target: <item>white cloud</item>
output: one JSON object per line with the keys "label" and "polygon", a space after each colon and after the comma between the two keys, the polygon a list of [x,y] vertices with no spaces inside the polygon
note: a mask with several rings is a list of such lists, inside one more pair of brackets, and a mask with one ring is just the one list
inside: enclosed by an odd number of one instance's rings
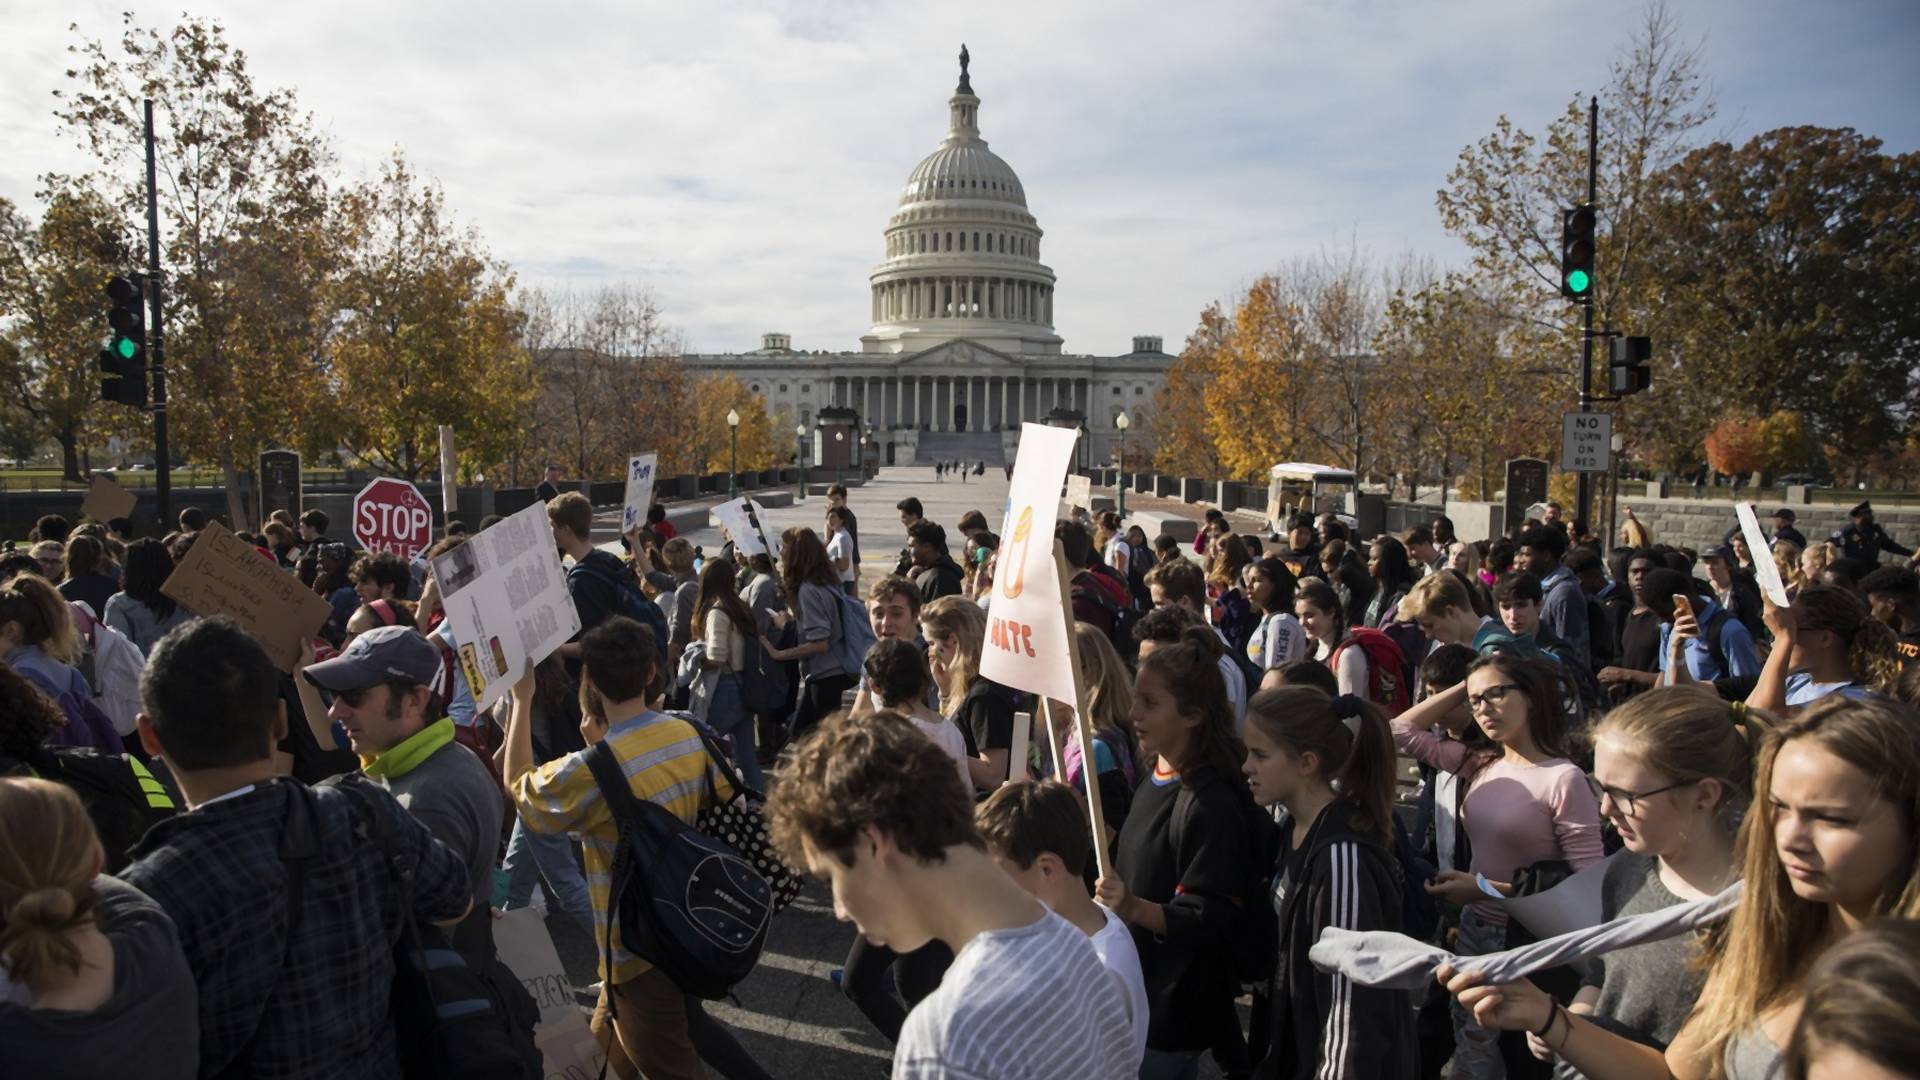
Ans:
{"label": "white cloud", "polygon": [[[348,177],[370,175],[395,145],[445,186],[450,203],[528,283],[640,281],[651,285],[695,346],[710,352],[754,347],[761,330],[787,330],[801,348],[854,348],[868,312],[866,280],[905,175],[943,136],[959,42],[970,45],[985,138],[1020,172],[1060,281],[1059,328],[1074,351],[1119,351],[1134,332],[1183,339],[1200,307],[1292,254],[1351,238],[1385,256],[1407,247],[1453,261],[1460,250],[1439,228],[1432,197],[1458,152],[1504,112],[1535,130],[1575,93],[1595,89],[1639,14],[1638,3],[1530,4],[1500,0],[1152,4],[1095,0],[910,4],[882,0],[542,5],[345,2],[301,7],[252,1],[214,10],[264,86],[291,86],[333,139]],[[1688,37],[1702,36],[1729,138],[1795,122],[1858,127],[1903,152],[1920,147],[1920,78],[1910,60],[1920,16],[1910,0],[1834,0],[1828,3],[1705,1],[1675,5]],[[36,174],[86,165],[54,129],[49,92],[62,84],[72,20],[93,36],[117,35],[119,3],[6,0],[0,70],[0,196],[29,203]],[[177,6],[133,3],[144,23],[165,26]]]}

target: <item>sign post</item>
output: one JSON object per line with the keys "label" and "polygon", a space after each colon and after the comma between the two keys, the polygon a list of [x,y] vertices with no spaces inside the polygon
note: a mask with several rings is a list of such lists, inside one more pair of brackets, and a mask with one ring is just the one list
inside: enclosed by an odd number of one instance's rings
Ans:
{"label": "sign post", "polygon": [[1611,442],[1611,414],[1603,412],[1571,412],[1563,415],[1563,428],[1561,472],[1604,473],[1610,470]]}
{"label": "sign post", "polygon": [[432,513],[430,504],[413,484],[397,478],[383,477],[369,482],[355,497],[352,508],[352,535],[368,551],[373,553],[392,552],[409,561],[428,547],[431,539]]}
{"label": "sign post", "polygon": [[442,508],[445,517],[453,517],[457,511],[457,460],[453,428],[448,425],[439,425],[438,429]]}

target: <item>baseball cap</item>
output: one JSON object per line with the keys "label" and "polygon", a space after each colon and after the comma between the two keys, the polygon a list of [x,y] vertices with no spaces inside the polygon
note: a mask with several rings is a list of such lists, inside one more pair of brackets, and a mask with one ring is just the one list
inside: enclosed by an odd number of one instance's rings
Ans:
{"label": "baseball cap", "polygon": [[397,678],[428,686],[435,684],[442,670],[439,650],[413,628],[405,626],[383,626],[359,635],[338,656],[306,667],[303,674],[311,684],[331,692],[367,689]]}
{"label": "baseball cap", "polygon": [[1713,544],[1700,552],[1700,559],[1714,558],[1728,560],[1732,558],[1732,551],[1730,546],[1725,544]]}

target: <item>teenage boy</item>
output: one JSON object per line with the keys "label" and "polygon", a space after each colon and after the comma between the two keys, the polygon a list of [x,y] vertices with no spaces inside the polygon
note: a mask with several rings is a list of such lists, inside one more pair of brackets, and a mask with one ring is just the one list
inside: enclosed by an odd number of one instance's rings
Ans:
{"label": "teenage boy", "polygon": [[943,526],[922,519],[908,529],[909,551],[912,562],[913,580],[925,603],[945,596],[958,595],[963,591],[964,573],[950,556]]}
{"label": "teenage boy", "polygon": [[[918,589],[911,581],[901,577],[890,576],[875,583],[869,592],[867,599],[871,627],[878,640],[899,640],[915,646],[924,654],[924,648],[919,639],[918,615],[922,602]],[[852,709],[853,716],[865,716],[879,707],[869,692],[868,681],[863,671]]]}
{"label": "teenage boy", "polygon": [[[541,834],[572,834],[580,840],[591,897],[602,987],[591,1025],[617,1075],[627,1080],[639,1074],[653,1080],[700,1077],[703,1073],[688,1032],[686,997],[665,973],[624,948],[611,915],[611,870],[618,843],[617,826],[587,762],[595,743],[606,741],[619,761],[635,797],[652,800],[690,824],[702,809],[732,797],[724,782],[715,778],[700,736],[688,721],[649,708],[649,690],[659,657],[650,630],[631,619],[615,615],[581,636],[582,700],[593,703],[581,725],[589,746],[535,768],[530,734],[534,677],[530,672],[514,685],[504,753],[504,779],[527,829]],[[610,935],[613,969],[603,970]]]}
{"label": "teenage boy", "polygon": [[[896,504],[900,524],[910,537],[912,528],[924,519],[924,511],[922,503],[915,497],[909,496]],[[911,575],[914,564],[912,544],[910,540],[908,545],[902,549],[894,571],[895,576],[907,577]]]}
{"label": "teenage boy", "polygon": [[1089,937],[1035,899],[996,867],[974,822],[972,795],[959,780],[947,755],[903,718],[882,713],[864,720],[830,719],[803,740],[787,762],[765,809],[781,857],[831,885],[835,914],[873,942],[904,954],[939,939],[956,954],[939,988],[912,1008],[895,1047],[893,1077],[898,1078],[969,1077],[1040,1080],[1063,1076],[1119,1078],[1137,1075],[1138,1057],[1125,993],[1103,965]]}
{"label": "teenage boy", "polygon": [[1059,782],[1023,780],[1003,785],[975,810],[976,823],[995,862],[1022,887],[1089,938],[1101,960],[1125,990],[1135,1037],[1135,1061],[1144,1056],[1148,1027],[1148,1004],[1138,951],[1126,922],[1091,898],[1083,876],[1091,849],[1089,820],[1078,791]]}
{"label": "teenage boy", "polygon": [[1559,526],[1542,525],[1524,529],[1520,536],[1513,570],[1530,573],[1538,579],[1542,595],[1539,618],[1553,636],[1566,643],[1570,653],[1582,665],[1590,663],[1590,630],[1585,597],[1572,571],[1561,564],[1568,548],[1567,534]]}
{"label": "teenage boy", "polygon": [[1497,622],[1490,616],[1478,616],[1473,609],[1471,597],[1464,582],[1452,571],[1438,571],[1418,580],[1401,601],[1400,614],[1402,618],[1411,618],[1429,639],[1441,645],[1473,646],[1482,629]]}
{"label": "teenage boy", "polygon": [[[1208,607],[1204,575],[1198,565],[1183,557],[1159,563],[1147,575],[1145,580],[1155,609],[1174,608],[1184,611],[1202,624],[1206,624]],[[1221,643],[1222,654],[1218,660],[1229,699],[1234,709],[1237,731],[1243,726],[1249,692],[1246,677],[1233,657],[1226,654],[1229,647],[1223,634],[1213,628]],[[1154,613],[1150,612],[1135,626],[1134,637],[1142,646],[1140,654],[1144,659],[1148,642],[1167,643],[1178,639],[1179,624],[1157,619],[1153,630],[1142,629]]]}
{"label": "teenage boy", "polygon": [[1567,643],[1552,632],[1543,621],[1543,591],[1540,579],[1530,572],[1510,572],[1500,577],[1493,587],[1493,595],[1501,623],[1514,637],[1534,640],[1543,651],[1555,654],[1570,663],[1576,662]]}
{"label": "teenage boy", "polygon": [[835,483],[827,488],[827,500],[829,508],[839,510],[852,547],[852,565],[857,568],[860,564],[860,557],[857,516],[847,503],[847,489],[843,483]]}
{"label": "teenage boy", "polygon": [[[388,1002],[394,977],[393,948],[408,895],[416,920],[451,926],[469,913],[473,894],[465,864],[382,789],[355,778],[317,790],[280,775],[271,750],[286,734],[286,708],[279,696],[280,677],[260,645],[229,617],[211,616],[183,625],[159,640],[146,662],[137,727],[144,750],[165,761],[191,810],[153,825],[132,852],[135,861],[116,876],[151,896],[172,920],[198,990],[200,1075],[399,1079],[398,1050]],[[397,859],[412,871],[412,881],[403,886],[369,828],[388,835]],[[297,894],[283,852],[301,860],[303,878]]]}
{"label": "teenage boy", "polygon": [[1624,577],[1628,599],[1619,629],[1620,647],[1617,665],[1600,668],[1596,676],[1616,703],[1659,684],[1660,660],[1662,653],[1663,623],[1648,604],[1645,587],[1647,575],[1660,567],[1659,556],[1647,549],[1635,549],[1626,555]]}
{"label": "teenage boy", "polygon": [[1751,635],[1738,619],[1724,612],[1711,595],[1701,595],[1696,580],[1676,569],[1659,569],[1648,572],[1643,582],[1647,605],[1662,622],[1659,662],[1663,685],[1675,682],[1671,670],[1671,642],[1676,617],[1675,596],[1688,596],[1697,633],[1684,641],[1685,667],[1693,680],[1705,683],[1723,679],[1739,679],[1759,675],[1761,666]]}

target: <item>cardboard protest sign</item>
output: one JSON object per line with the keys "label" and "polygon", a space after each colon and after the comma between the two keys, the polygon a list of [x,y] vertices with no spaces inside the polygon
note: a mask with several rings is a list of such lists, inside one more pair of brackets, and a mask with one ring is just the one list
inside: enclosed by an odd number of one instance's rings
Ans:
{"label": "cardboard protest sign", "polygon": [[657,470],[657,453],[647,453],[630,457],[624,497],[622,534],[628,533],[645,522],[647,512],[651,504]]}
{"label": "cardboard protest sign", "polygon": [[1061,489],[1078,435],[1072,429],[1024,423],[1003,521],[995,582],[988,608],[988,632],[979,674],[1007,686],[1061,701],[1075,701],[1066,627],[1061,611],[1068,609],[1067,595],[1060,589],[1052,558]]}
{"label": "cardboard protest sign", "polygon": [[196,615],[225,615],[233,618],[258,641],[279,669],[290,673],[301,656],[302,643],[318,632],[332,613],[330,605],[291,574],[217,522],[211,522],[195,539],[191,550],[162,585],[162,592]]}
{"label": "cardboard protest sign", "polygon": [[1071,475],[1066,478],[1066,501],[1069,506],[1085,509],[1091,509],[1091,479],[1083,475]]}
{"label": "cardboard protest sign", "polygon": [[575,1003],[573,988],[538,910],[528,907],[507,911],[491,925],[499,960],[521,981],[539,1009],[540,1018],[535,1030],[536,1048],[542,1053],[544,1076],[565,1078],[597,1076],[602,1062],[601,1053]]}
{"label": "cardboard protest sign", "polygon": [[765,531],[763,523],[767,509],[746,496],[713,507],[711,515],[728,533],[737,550],[749,557],[758,554],[767,554],[777,559],[778,553],[771,538]]}
{"label": "cardboard protest sign", "polygon": [[485,710],[505,693],[522,673],[539,663],[578,632],[580,623],[554,543],[544,504],[537,501],[431,561],[432,574],[439,589],[460,664],[478,708]]}
{"label": "cardboard protest sign", "polygon": [[1744,501],[1735,503],[1736,514],[1745,541],[1754,561],[1756,579],[1767,597],[1777,607],[1787,607],[1790,602],[1777,567],[1769,555],[1771,547],[1760,526],[1753,505]]}
{"label": "cardboard protest sign", "polygon": [[137,502],[137,497],[117,483],[110,475],[96,473],[92,478],[88,493],[82,504],[81,511],[83,516],[97,522],[105,522],[130,516]]}

